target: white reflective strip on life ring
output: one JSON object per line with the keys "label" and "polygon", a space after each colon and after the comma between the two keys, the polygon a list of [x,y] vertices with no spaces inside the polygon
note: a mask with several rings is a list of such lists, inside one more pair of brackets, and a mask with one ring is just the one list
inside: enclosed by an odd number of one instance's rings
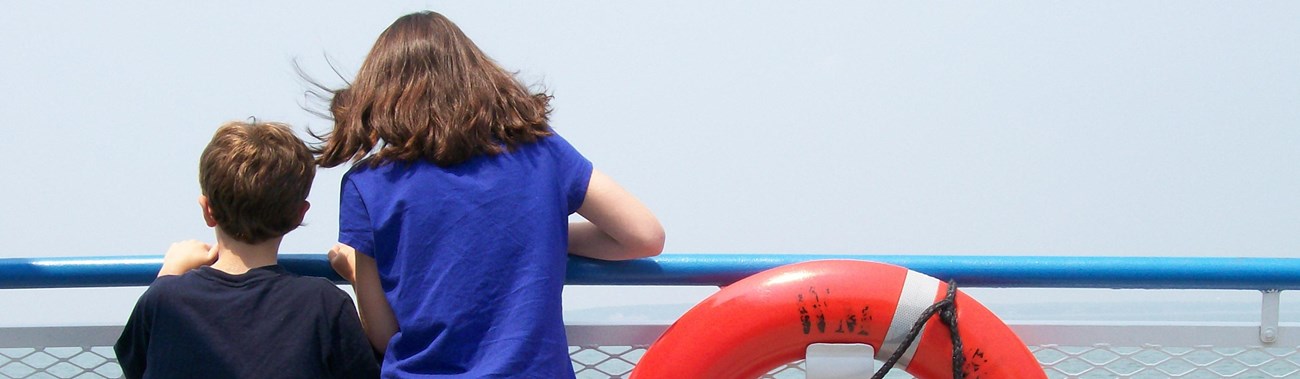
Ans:
{"label": "white reflective strip on life ring", "polygon": [[[940,282],[936,279],[914,271],[908,270],[897,303],[897,307],[881,347],[875,356],[879,360],[886,360],[893,355],[915,322],[929,306],[933,304],[938,291]],[[920,342],[925,330],[923,326],[917,337],[897,362],[896,367],[906,370]]]}

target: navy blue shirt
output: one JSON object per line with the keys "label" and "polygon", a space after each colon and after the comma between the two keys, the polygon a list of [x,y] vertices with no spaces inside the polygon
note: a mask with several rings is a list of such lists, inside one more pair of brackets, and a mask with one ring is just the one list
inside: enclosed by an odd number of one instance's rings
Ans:
{"label": "navy blue shirt", "polygon": [[384,292],[398,322],[400,331],[390,340],[382,366],[383,378],[574,378],[562,319],[561,302],[567,253],[567,218],[582,205],[593,165],[557,134],[497,155],[482,155],[446,168],[427,161],[389,162],[374,166],[364,162],[355,166],[342,178],[339,241],[375,258]]}
{"label": "navy blue shirt", "polygon": [[205,266],[178,276],[158,277],[139,300],[114,349],[126,378],[378,378],[378,368],[374,353],[363,332],[354,305],[347,294],[325,279],[294,275],[277,266],[259,267],[240,275],[233,275]]}

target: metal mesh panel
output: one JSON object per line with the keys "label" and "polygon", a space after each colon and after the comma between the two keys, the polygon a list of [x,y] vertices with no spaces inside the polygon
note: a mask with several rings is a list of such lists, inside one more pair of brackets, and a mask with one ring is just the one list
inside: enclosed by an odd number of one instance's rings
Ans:
{"label": "metal mesh panel", "polygon": [[569,346],[569,352],[573,368],[579,379],[598,379],[623,378],[631,371],[635,364],[645,352],[647,345],[619,346],[603,346],[591,345],[589,346]]}
{"label": "metal mesh panel", "polygon": [[[1220,347],[1207,346],[1185,347],[1169,347],[1154,345],[1119,347],[1102,344],[1088,347],[1048,345],[1030,347],[1051,378],[1268,378],[1284,378],[1300,376],[1300,348]],[[109,379],[120,378],[122,374],[111,348],[107,346],[86,347],[0,348],[0,378],[43,379]],[[570,346],[573,369],[579,379],[602,379],[625,378],[645,351],[646,345],[610,346]],[[769,372],[763,379],[804,379],[803,362],[793,362]],[[895,370],[887,378],[912,378],[900,370]]]}
{"label": "metal mesh panel", "polygon": [[111,347],[107,346],[81,347],[68,347],[22,348],[8,348],[0,349],[0,378],[19,378],[44,379],[63,378],[88,379],[121,378],[122,373]]}
{"label": "metal mesh panel", "polygon": [[1300,358],[1295,347],[1285,348],[1253,348],[1204,346],[1188,347],[1166,347],[1155,345],[1147,345],[1139,347],[1114,347],[1107,345],[1098,345],[1090,347],[1044,345],[1030,347],[1051,378],[1288,378],[1300,373]]}

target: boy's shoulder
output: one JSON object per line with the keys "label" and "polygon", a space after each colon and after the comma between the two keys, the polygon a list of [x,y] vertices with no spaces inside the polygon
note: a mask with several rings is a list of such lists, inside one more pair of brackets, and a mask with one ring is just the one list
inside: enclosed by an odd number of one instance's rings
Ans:
{"label": "boy's shoulder", "polygon": [[300,275],[286,270],[279,265],[256,269],[261,276],[252,280],[265,281],[271,286],[284,292],[282,296],[294,297],[304,300],[350,301],[350,296],[331,281],[322,277]]}
{"label": "boy's shoulder", "polygon": [[312,276],[303,276],[287,271],[277,266],[267,268],[260,268],[242,275],[232,275],[207,267],[201,267],[182,274],[158,277],[149,287],[141,297],[141,302],[158,302],[175,301],[179,298],[194,297],[208,297],[219,291],[231,291],[252,290],[256,287],[268,286],[276,292],[282,292],[281,297],[296,298],[306,296],[319,300],[350,301],[349,295],[328,279]]}
{"label": "boy's shoulder", "polygon": [[156,303],[160,301],[164,301],[169,298],[196,290],[193,282],[195,278],[193,277],[196,270],[192,270],[181,275],[170,275],[157,277],[148,287],[145,292],[141,295],[139,302],[144,303]]}
{"label": "boy's shoulder", "polygon": [[289,283],[295,289],[305,294],[317,294],[325,299],[344,300],[351,302],[350,296],[331,281],[323,277],[309,276],[303,276],[291,273],[284,273],[284,280]]}

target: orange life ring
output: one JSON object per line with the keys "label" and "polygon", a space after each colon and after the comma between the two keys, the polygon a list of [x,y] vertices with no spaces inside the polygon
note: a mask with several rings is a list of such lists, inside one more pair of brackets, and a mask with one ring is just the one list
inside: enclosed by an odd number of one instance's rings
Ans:
{"label": "orange life ring", "polygon": [[[878,361],[890,357],[922,311],[946,295],[947,285],[932,277],[889,264],[847,260],[826,260],[792,264],[761,272],[722,289],[685,313],[648,349],[631,374],[631,379],[697,379],[756,378],[775,368],[803,357],[807,345],[814,343],[863,343],[875,347]],[[959,291],[956,296],[958,325],[966,357],[964,371],[967,378],[1046,378],[1037,360],[1010,328],[979,303]],[[942,378],[952,376],[952,345],[947,327],[936,317],[932,317],[896,366],[921,379]]]}

